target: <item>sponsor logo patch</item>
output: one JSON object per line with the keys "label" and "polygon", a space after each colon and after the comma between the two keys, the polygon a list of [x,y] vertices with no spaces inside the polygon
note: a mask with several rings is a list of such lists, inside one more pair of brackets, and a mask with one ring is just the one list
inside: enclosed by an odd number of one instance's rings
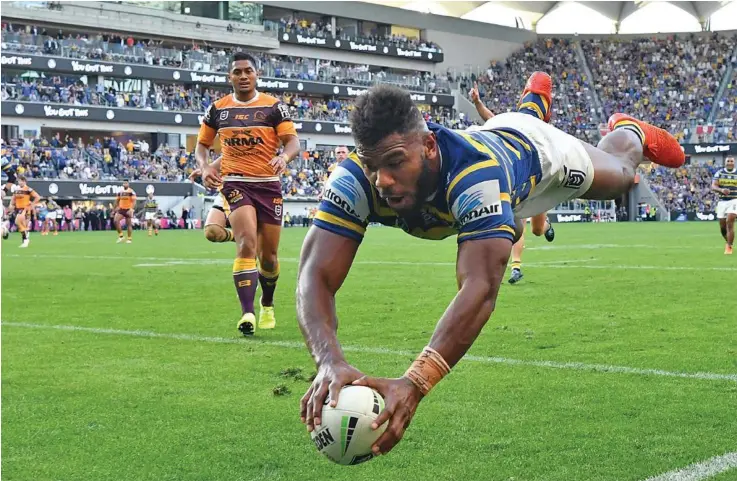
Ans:
{"label": "sponsor logo patch", "polygon": [[495,179],[479,183],[467,189],[457,197],[451,208],[453,215],[461,225],[465,225],[471,222],[491,216],[501,215],[503,211],[502,207],[499,181]]}

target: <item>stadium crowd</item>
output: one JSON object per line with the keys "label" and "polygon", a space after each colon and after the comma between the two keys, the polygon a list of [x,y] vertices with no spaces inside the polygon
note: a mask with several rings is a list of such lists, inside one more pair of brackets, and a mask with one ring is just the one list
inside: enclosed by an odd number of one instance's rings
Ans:
{"label": "stadium crowd", "polygon": [[[93,180],[113,180],[120,179],[162,181],[185,181],[192,172],[196,163],[192,152],[162,144],[153,151],[146,140],[120,139],[113,137],[93,138],[86,145],[82,138],[74,139],[67,135],[63,139],[58,132],[52,138],[40,137],[29,139],[12,139],[2,143],[2,161],[14,166],[17,173],[30,179]],[[300,159],[295,159],[282,177],[282,190],[286,196],[314,196],[320,193],[322,185],[335,162],[335,155],[332,149],[302,151]],[[216,156],[214,150],[211,154],[213,161]]]}
{"label": "stadium crowd", "polygon": [[[129,92],[116,90],[114,82],[107,86],[101,83],[91,87],[80,78],[71,76],[33,77],[3,74],[0,89],[2,100],[41,101],[78,105],[92,105],[160,110],[203,112],[214,102],[228,94],[227,90],[203,87],[199,88],[189,88],[182,84],[160,84],[151,82],[147,96],[140,91]],[[326,100],[314,97],[301,96],[293,93],[272,93],[289,106],[292,117],[299,120],[315,120],[347,123],[349,114],[353,106],[351,101],[334,97]],[[424,108],[427,118],[447,126],[464,125],[461,119],[448,109],[438,108],[433,109]]]}
{"label": "stadium crowd", "polygon": [[581,45],[593,74],[596,87],[601,99],[606,117],[616,112],[627,112],[667,129],[683,140],[695,133],[695,126],[706,124],[713,107],[712,101],[729,64],[737,37],[714,34],[710,36],[689,35],[685,37],[653,38],[644,38],[629,40],[582,40]]}
{"label": "stadium crowd", "polygon": [[710,189],[714,173],[721,167],[716,161],[711,161],[706,164],[686,165],[678,169],[670,169],[654,165],[649,169],[643,169],[646,175],[652,191],[656,194],[666,209],[673,212],[705,212],[714,210],[718,201],[718,194]]}
{"label": "stadium crowd", "polygon": [[[737,142],[737,70],[735,70],[726,89],[722,98],[719,103],[716,115],[717,125],[715,131],[714,140],[717,142]],[[737,58],[733,58],[733,62],[737,67]]]}
{"label": "stadium crowd", "polygon": [[595,111],[591,83],[579,64],[573,44],[569,40],[549,38],[526,44],[524,48],[512,54],[505,61],[492,61],[487,71],[479,75],[474,74],[463,76],[460,80],[461,90],[466,94],[477,83],[481,98],[490,110],[497,114],[515,110],[526,80],[532,72],[539,70],[550,73],[554,80],[554,95],[552,123],[557,127],[581,139],[591,141],[598,138],[597,128],[600,122],[600,115]]}
{"label": "stadium crowd", "polygon": [[[108,33],[66,33],[60,29],[55,32],[42,27],[4,23],[1,30],[3,50],[24,53],[35,53],[83,59],[134,63],[206,71],[227,72],[229,59],[234,52],[245,51],[240,47],[225,47],[193,42],[189,45],[170,45],[161,40],[135,38],[131,35],[120,35]],[[450,87],[446,78],[429,72],[405,71],[375,66],[259,52],[249,52],[259,60],[261,71],[264,76],[360,85],[366,86],[379,82],[392,82],[409,89],[438,93],[450,93]]]}
{"label": "stadium crowd", "polygon": [[[422,51],[435,52],[442,52],[439,46],[430,41],[404,35],[388,34],[381,34],[375,28],[367,35],[350,36],[347,31],[336,25],[335,37],[342,39],[357,39],[373,44],[381,42],[393,45],[404,49],[411,48],[415,48]],[[281,30],[288,32],[294,32],[304,35],[323,37],[332,35],[330,24],[321,20],[315,21],[311,21],[305,18],[301,18],[297,15],[293,15],[287,18],[281,18],[278,23]]]}

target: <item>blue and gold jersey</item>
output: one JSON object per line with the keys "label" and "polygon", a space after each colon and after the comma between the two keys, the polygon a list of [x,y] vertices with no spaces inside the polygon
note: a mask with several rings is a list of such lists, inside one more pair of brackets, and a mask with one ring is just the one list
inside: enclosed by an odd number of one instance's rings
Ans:
{"label": "blue and gold jersey", "polygon": [[467,240],[500,237],[512,240],[515,232],[514,207],[525,201],[541,178],[542,174],[537,151],[529,140],[517,131],[510,129],[497,129],[489,131],[454,131],[428,122],[428,128],[436,134],[442,162],[439,189],[422,206],[419,213],[411,218],[398,216],[379,195],[369,180],[355,153],[337,167],[328,179],[314,224],[333,233],[361,241],[368,223],[379,223],[387,226],[398,227],[413,236],[426,239],[438,240],[457,234],[459,243]]}
{"label": "blue and gold jersey", "polygon": [[713,178],[716,181],[719,188],[728,190],[729,194],[720,193],[720,201],[737,199],[737,167],[731,171],[723,168],[716,172]]}

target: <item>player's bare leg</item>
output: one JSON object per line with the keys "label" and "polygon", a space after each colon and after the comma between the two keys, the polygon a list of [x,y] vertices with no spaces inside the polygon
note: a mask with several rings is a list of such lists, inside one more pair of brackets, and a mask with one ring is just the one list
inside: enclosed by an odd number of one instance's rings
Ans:
{"label": "player's bare leg", "polygon": [[[508,282],[511,284],[515,284],[523,278],[523,274],[521,269],[522,259],[522,255],[524,248],[525,237],[524,239],[524,232],[521,237],[513,244],[510,265],[512,272]],[[526,219],[522,221],[526,223]]]}
{"label": "player's bare leg", "polygon": [[58,225],[56,220],[54,219],[53,219],[50,221],[53,227],[53,234],[54,236],[58,236],[59,231],[58,230]]}
{"label": "player's bare leg", "polygon": [[281,225],[263,223],[259,223],[258,228],[258,250],[259,272],[259,281],[262,291],[258,328],[263,329],[273,329],[276,324],[274,309],[274,295],[280,271],[280,268],[277,254],[281,231]]}
{"label": "player's bare leg", "polygon": [[538,237],[544,235],[548,242],[552,242],[555,236],[555,232],[548,218],[547,213],[541,213],[531,218],[532,230],[533,234]]}
{"label": "player's bare leg", "polygon": [[238,324],[239,331],[245,336],[254,335],[256,324],[254,304],[259,275],[256,265],[257,243],[257,217],[255,208],[251,205],[244,205],[232,211],[229,218],[235,238],[236,248],[236,258],[233,265],[233,278],[242,310],[242,317]]}
{"label": "player's bare leg", "polygon": [[622,114],[614,114],[609,120],[610,133],[603,138],[596,147],[583,143],[589,155],[594,168],[594,179],[589,189],[582,197],[587,199],[606,200],[614,199],[629,191],[634,183],[637,167],[647,159],[667,167],[680,167],[685,161],[685,156],[677,140],[665,131]]}
{"label": "player's bare leg", "polygon": [[727,217],[723,220],[725,220],[726,233],[726,238],[725,255],[732,255],[735,236],[735,222],[737,219],[737,214],[727,214]]}
{"label": "player's bare leg", "polygon": [[133,225],[133,216],[132,212],[126,217],[127,237],[126,243],[132,243]]}
{"label": "player's bare leg", "polygon": [[215,243],[230,242],[234,242],[235,238],[232,230],[227,228],[227,219],[224,212],[216,208],[211,208],[205,221],[204,234],[207,240]]}
{"label": "player's bare leg", "polygon": [[727,219],[726,217],[722,219],[717,220],[719,221],[720,232],[726,243],[727,241],[728,243],[727,230]]}
{"label": "player's bare leg", "polygon": [[115,227],[117,231],[118,236],[117,243],[122,243],[124,240],[122,231],[121,222],[123,217],[120,213],[116,213],[113,218],[113,222]]}
{"label": "player's bare leg", "polygon": [[22,240],[21,248],[24,248],[28,247],[29,243],[28,222],[25,213],[21,213],[16,216],[15,223],[18,230],[21,234]]}

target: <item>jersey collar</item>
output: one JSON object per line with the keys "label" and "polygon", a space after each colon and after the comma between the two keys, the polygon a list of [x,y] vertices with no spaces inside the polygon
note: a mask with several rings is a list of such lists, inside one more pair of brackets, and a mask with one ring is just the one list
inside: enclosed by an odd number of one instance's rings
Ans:
{"label": "jersey collar", "polygon": [[253,103],[257,100],[259,99],[260,94],[261,93],[256,90],[256,95],[250,100],[246,102],[239,101],[236,97],[234,93],[231,94],[233,100],[236,104],[246,106],[244,105],[249,105]]}

